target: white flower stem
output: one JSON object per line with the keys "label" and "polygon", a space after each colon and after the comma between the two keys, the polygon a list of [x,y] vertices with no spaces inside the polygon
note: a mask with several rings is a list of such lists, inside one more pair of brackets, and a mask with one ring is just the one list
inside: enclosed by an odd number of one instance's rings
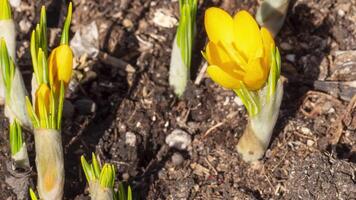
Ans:
{"label": "white flower stem", "polygon": [[25,143],[23,143],[22,146],[18,152],[11,156],[11,158],[13,159],[15,166],[13,166],[17,169],[29,169],[30,167],[30,165],[28,155],[27,148]]}
{"label": "white flower stem", "polygon": [[[283,86],[280,79],[278,80],[275,94],[267,101],[261,106],[261,110],[258,114],[253,116],[249,118],[249,122],[245,130],[236,147],[237,150],[241,155],[244,161],[249,162],[255,161],[262,158],[270,142],[274,127],[276,123],[283,94]],[[267,93],[263,92],[259,95],[265,96]]]}
{"label": "white flower stem", "polygon": [[183,58],[182,57],[180,48],[178,47],[177,40],[177,35],[174,40],[171,55],[170,67],[169,74],[169,84],[173,87],[175,94],[179,97],[184,93],[187,83],[190,77],[190,68],[184,64]]}
{"label": "white flower stem", "polygon": [[38,174],[37,187],[38,192],[41,199],[46,200],[61,200],[63,196],[64,176],[64,170],[63,153],[61,135],[59,131],[54,129],[43,129],[39,128],[34,130],[35,139],[36,155],[36,165]]}
{"label": "white flower stem", "polygon": [[89,182],[89,191],[91,198],[91,200],[113,200],[114,196],[113,189],[111,188],[101,186],[98,180],[91,180],[93,181]]}

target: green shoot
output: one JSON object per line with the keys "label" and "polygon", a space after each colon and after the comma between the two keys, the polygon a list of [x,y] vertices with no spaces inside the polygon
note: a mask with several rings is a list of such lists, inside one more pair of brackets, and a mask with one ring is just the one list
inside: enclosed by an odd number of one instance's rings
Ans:
{"label": "green shoot", "polygon": [[39,26],[41,30],[39,32],[41,36],[40,44],[41,48],[43,51],[44,57],[46,58],[48,57],[47,36],[47,22],[46,11],[45,6],[42,6],[41,9],[40,22]]}
{"label": "green shoot", "polygon": [[11,155],[14,155],[19,152],[23,145],[22,130],[21,126],[17,120],[14,120],[10,125],[9,130],[10,134],[9,141],[10,139]]}
{"label": "green shoot", "polygon": [[38,85],[42,83],[48,83],[48,70],[47,59],[48,55],[47,36],[47,29],[46,10],[44,6],[42,6],[41,10],[40,23],[36,25],[36,28],[32,31],[31,38],[30,50],[31,52],[32,62],[37,82]]}
{"label": "green shoot", "polygon": [[8,0],[0,0],[0,20],[7,20],[12,19],[11,8],[9,4]]}
{"label": "green shoot", "polygon": [[192,51],[194,39],[195,28],[196,20],[197,4],[197,0],[179,0],[180,18],[180,19],[177,31],[177,42],[179,49],[180,47],[182,58],[183,58],[183,62],[188,69],[190,68]]}
{"label": "green shoot", "polygon": [[29,190],[31,200],[38,200],[38,199],[35,193],[32,189],[31,187]]}
{"label": "green shoot", "polygon": [[7,49],[5,40],[2,37],[0,40],[0,64],[4,83],[6,92],[6,96],[7,100],[10,96],[11,88],[12,81],[14,76],[15,70],[14,62],[13,61],[10,57]]}
{"label": "green shoot", "polygon": [[40,123],[38,118],[34,110],[30,100],[28,96],[26,96],[26,107],[32,122],[34,127],[36,127],[34,128],[40,127]]}
{"label": "green shoot", "polygon": [[64,103],[65,88],[64,83],[62,80],[60,84],[59,101],[58,106],[58,110],[57,125],[56,127],[59,131],[61,128],[62,115]]}
{"label": "green shoot", "polygon": [[280,75],[281,65],[281,61],[280,54],[278,48],[275,48],[270,51],[272,51],[271,56],[271,66],[268,79],[267,88],[268,86],[267,95],[267,101],[268,101],[275,95],[277,83],[279,79]]}
{"label": "green shoot", "polygon": [[128,186],[127,191],[126,193],[126,191],[123,183],[119,183],[119,187],[117,193],[116,191],[115,200],[132,200],[132,191],[130,186]]}
{"label": "green shoot", "polygon": [[68,46],[69,42],[69,30],[71,22],[72,16],[72,2],[70,2],[68,8],[67,15],[63,29],[61,37],[61,43],[60,41],[61,46],[63,44],[67,44]]}
{"label": "green shoot", "polygon": [[108,188],[112,188],[114,187],[115,177],[115,170],[114,165],[108,164],[104,164],[104,165],[101,171],[99,178],[99,182],[102,187]]}
{"label": "green shoot", "polygon": [[92,164],[89,164],[83,156],[81,158],[82,167],[85,174],[88,182],[94,181],[98,181],[102,187],[109,188],[113,188],[114,184],[115,176],[115,170],[114,165],[108,164],[104,164],[103,168],[101,168],[95,154],[93,152],[92,157]]}

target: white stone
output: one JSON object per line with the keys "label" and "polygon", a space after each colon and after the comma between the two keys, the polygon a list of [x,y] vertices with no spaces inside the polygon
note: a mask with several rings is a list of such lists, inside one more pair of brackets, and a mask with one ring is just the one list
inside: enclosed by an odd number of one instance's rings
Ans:
{"label": "white stone", "polygon": [[130,132],[126,132],[125,139],[125,144],[126,144],[130,146],[135,147],[137,139],[136,135],[134,133]]}
{"label": "white stone", "polygon": [[171,13],[168,12],[168,10],[162,9],[156,9],[158,10],[154,13],[153,22],[155,25],[160,26],[166,28],[172,28],[178,23],[177,19],[173,17]]}
{"label": "white stone", "polygon": [[286,59],[291,62],[294,63],[296,58],[296,55],[294,54],[288,54],[287,56],[286,54]]}
{"label": "white stone", "polygon": [[171,147],[173,147],[181,150],[185,150],[191,143],[191,136],[186,132],[180,129],[175,129],[167,136],[165,140],[166,144],[167,144]]}

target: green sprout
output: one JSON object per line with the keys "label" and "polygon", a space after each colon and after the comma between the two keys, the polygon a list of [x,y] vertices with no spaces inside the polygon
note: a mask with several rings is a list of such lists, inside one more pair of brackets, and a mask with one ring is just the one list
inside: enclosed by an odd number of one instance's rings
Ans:
{"label": "green sprout", "polygon": [[31,200],[38,200],[38,199],[35,193],[32,189],[31,187],[29,190]]}
{"label": "green sprout", "polygon": [[171,56],[169,78],[169,83],[174,89],[175,94],[179,97],[184,93],[187,83],[190,77],[190,72],[192,56],[192,52],[193,48],[196,23],[197,4],[197,0],[179,0],[180,17],[178,26],[175,38],[173,44]]}
{"label": "green sprout", "polygon": [[92,154],[92,163],[90,164],[87,162],[84,156],[81,157],[81,161],[83,170],[86,176],[86,178],[88,182],[95,181],[99,181],[100,185],[103,187],[108,188],[112,188],[114,187],[115,175],[115,170],[114,166],[110,164],[106,164],[101,168],[95,154],[93,152]]}
{"label": "green sprout", "polygon": [[8,0],[0,0],[0,20],[8,20],[12,19],[11,8],[9,4]]}
{"label": "green sprout", "polygon": [[106,196],[109,192],[111,199],[120,200],[132,200],[132,191],[130,186],[128,186],[127,193],[123,185],[124,184],[120,183],[117,192],[114,191],[115,178],[116,174],[115,173],[115,169],[114,165],[105,163],[102,169],[95,154],[92,152],[92,162],[90,165],[87,161],[83,155],[81,158],[81,162],[83,170],[90,187],[89,188],[90,194],[92,195],[92,199],[101,197]]}
{"label": "green sprout", "polygon": [[40,19],[40,23],[36,25],[36,28],[32,31],[30,48],[34,72],[36,76],[37,84],[48,83],[48,68],[47,59],[48,55],[47,36],[47,29],[46,10],[44,6],[42,6],[41,11]]}
{"label": "green sprout", "polygon": [[180,48],[181,54],[185,65],[189,70],[191,64],[192,50],[194,41],[194,37],[196,20],[197,4],[197,0],[179,0],[180,18],[180,19],[177,31],[177,41],[178,47]]}
{"label": "green sprout", "polygon": [[13,120],[15,121],[11,123],[9,129],[10,135],[9,139],[10,141],[11,155],[13,156],[17,154],[23,147],[22,129],[20,124],[19,124],[17,120]]}
{"label": "green sprout", "polygon": [[10,98],[11,86],[12,81],[14,76],[15,70],[14,62],[13,61],[11,57],[9,56],[5,40],[6,39],[2,38],[0,40],[0,65],[2,70],[3,79],[5,87],[6,98],[8,99]]}

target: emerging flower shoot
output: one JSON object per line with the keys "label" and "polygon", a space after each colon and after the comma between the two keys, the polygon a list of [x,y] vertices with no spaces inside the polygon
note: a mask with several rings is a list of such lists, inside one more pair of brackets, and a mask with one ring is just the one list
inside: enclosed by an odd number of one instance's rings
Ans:
{"label": "emerging flower shoot", "polygon": [[28,157],[26,145],[24,141],[23,141],[21,124],[22,125],[30,129],[31,127],[31,123],[27,114],[25,103],[25,98],[26,92],[23,81],[22,76],[20,72],[13,61],[9,56],[5,41],[2,37],[0,40],[0,62],[1,74],[3,78],[3,83],[5,94],[5,115],[9,120],[10,126],[9,130],[10,134],[10,138],[11,156],[14,162],[14,168],[28,169],[30,167]]}
{"label": "emerging flower shoot", "polygon": [[269,29],[274,37],[275,37],[283,25],[286,17],[290,0],[264,0],[260,6],[258,8],[256,15],[256,19],[259,24]]}
{"label": "emerging flower shoot", "polygon": [[131,200],[132,198],[131,189],[129,186],[127,194],[126,193],[122,184],[121,183],[118,192],[115,192],[114,188],[115,176],[115,169],[114,165],[106,164],[101,168],[101,166],[97,159],[96,155],[92,152],[92,162],[90,165],[82,155],[81,159],[82,167],[89,185],[89,192],[92,200]]}
{"label": "emerging flower shoot", "polygon": [[249,115],[249,122],[245,131],[237,146],[237,150],[242,156],[245,161],[253,161],[261,158],[268,146],[274,126],[276,122],[283,93],[283,89],[282,84],[279,78],[280,72],[280,57],[279,52],[269,31],[265,28],[259,28],[256,22],[250,14],[245,11],[241,11],[235,14],[233,18],[226,12],[218,8],[209,8],[205,14],[205,26],[209,40],[206,50],[203,54],[209,64],[207,71],[208,75],[217,83],[225,88],[233,90],[241,99],[247,110]]}
{"label": "emerging flower shoot", "polygon": [[179,0],[180,17],[178,26],[175,38],[173,43],[171,57],[169,76],[169,84],[173,87],[175,94],[179,97],[184,93],[187,83],[190,77],[190,69],[191,65],[192,51],[193,47],[196,23],[197,0]]}
{"label": "emerging flower shoot", "polygon": [[[15,60],[17,58],[15,57],[16,49],[15,51],[16,45],[16,38],[15,25],[13,20],[12,19],[11,8],[9,3],[8,0],[0,0],[0,39],[2,38],[4,39],[7,46],[8,52],[11,58]],[[4,104],[5,100],[5,89],[3,83],[3,78],[1,72],[0,74],[0,104]]]}
{"label": "emerging flower shoot", "polygon": [[72,70],[72,61],[73,57],[72,52],[68,45],[68,38],[72,12],[72,4],[70,3],[68,8],[68,12],[62,34],[61,45],[53,50],[48,57],[46,14],[45,8],[42,6],[40,22],[32,33],[31,38],[31,53],[34,72],[32,80],[32,104],[28,96],[26,100],[26,106],[34,127],[36,154],[36,163],[38,174],[38,179],[37,188],[40,199],[62,199],[63,194],[64,176],[63,154],[61,134],[60,135],[64,97],[65,91],[71,76]]}

